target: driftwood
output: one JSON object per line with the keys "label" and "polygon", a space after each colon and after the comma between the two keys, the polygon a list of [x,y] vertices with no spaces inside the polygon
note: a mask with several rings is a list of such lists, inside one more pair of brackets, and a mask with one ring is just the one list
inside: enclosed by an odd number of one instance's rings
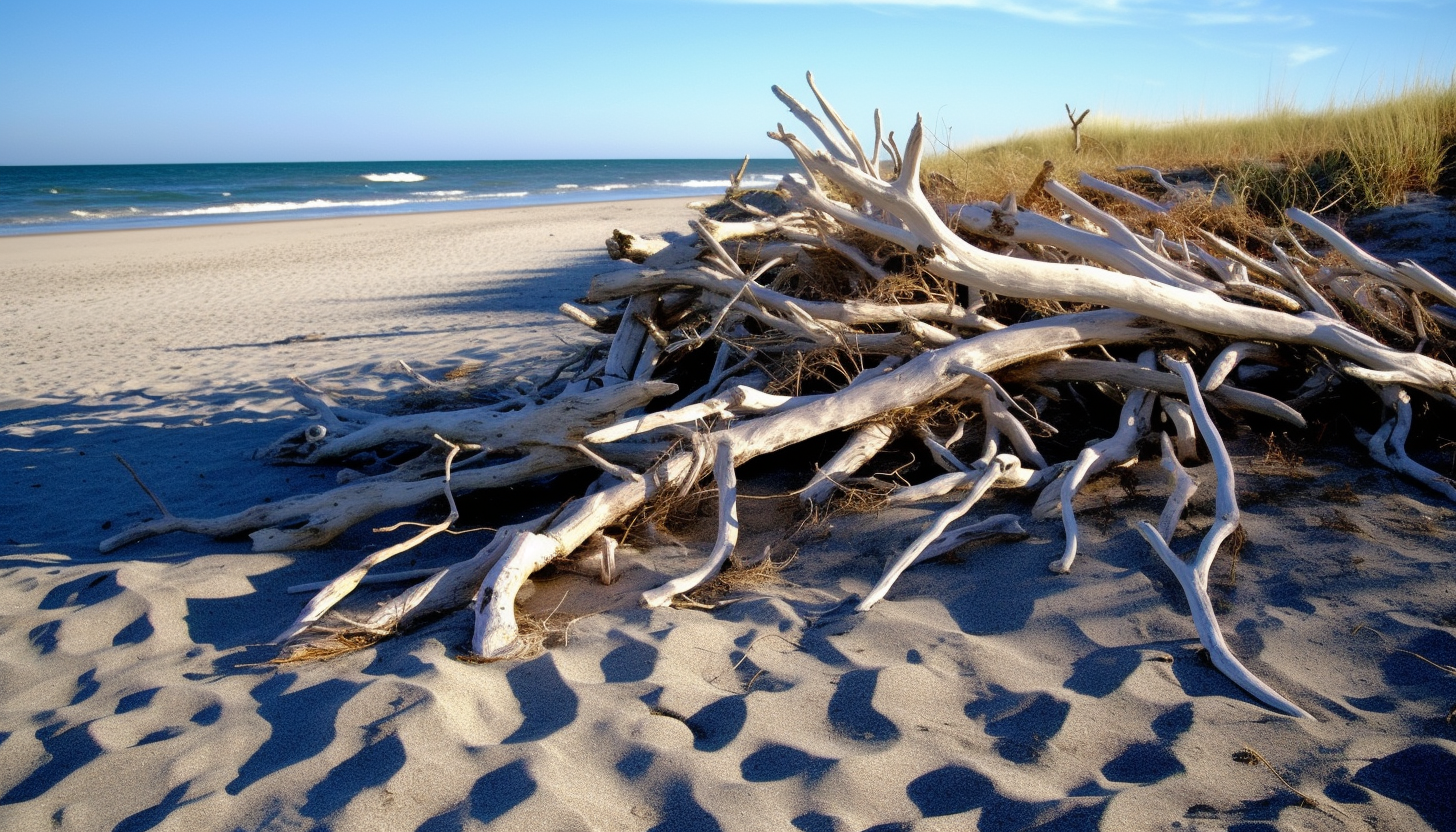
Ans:
{"label": "driftwood", "polygon": [[[1018,207],[1015,198],[969,205],[934,205],[921,188],[923,129],[918,121],[901,148],[876,120],[869,153],[810,80],[823,120],[777,86],[773,91],[824,149],[818,152],[781,126],[769,135],[791,151],[804,170],[761,198],[735,187],[671,243],[613,230],[608,252],[643,268],[603,273],[565,316],[612,338],[495,405],[386,418],[341,407],[310,387],[297,393],[313,420],[268,449],[274,462],[349,465],[403,445],[426,449],[407,463],[348,475],[356,480],[324,494],[300,495],[220,518],[182,519],[169,512],[103,541],[104,550],[174,530],[226,536],[250,531],[260,550],[317,546],[372,514],[437,497],[525,482],[578,468],[601,472],[591,488],[536,519],[501,528],[474,557],[435,571],[361,620],[329,623],[325,614],[386,557],[446,528],[452,517],[371,556],[326,588],[279,638],[297,643],[345,633],[357,643],[398,632],[429,616],[469,607],[476,618],[472,649],[482,659],[510,658],[522,652],[515,601],[529,576],[553,560],[612,581],[618,540],[650,510],[709,488],[717,490],[718,534],[700,567],[643,594],[644,605],[665,606],[701,585],[731,561],[740,531],[735,471],[749,460],[817,438],[843,436],[838,452],[816,469],[805,463],[798,499],[810,511],[827,504],[908,505],[949,498],[908,548],[889,558],[882,579],[855,605],[863,613],[890,596],[902,572],[971,540],[1024,534],[1014,515],[954,526],[996,488],[1038,518],[1062,517],[1066,547],[1052,570],[1067,572],[1078,554],[1077,495],[1101,471],[1138,461],[1156,445],[1174,482],[1163,515],[1139,528],[1187,594],[1196,631],[1218,668],[1258,700],[1287,715],[1310,715],[1248,672],[1223,642],[1207,591],[1209,566],[1238,523],[1233,468],[1208,410],[1304,426],[1301,412],[1345,377],[1373,387],[1395,415],[1361,439],[1378,462],[1454,500],[1456,485],[1408,455],[1413,395],[1456,402],[1456,366],[1401,343],[1444,343],[1453,317],[1424,311],[1433,301],[1456,305],[1456,293],[1414,263],[1383,264],[1307,213],[1289,215],[1349,262],[1348,275],[1321,264],[1297,242],[1286,255],[1270,232],[1263,257],[1206,234],[1209,251],[1139,223],[1192,193],[1163,179],[1164,204],[1085,177],[1079,184],[1135,207],[1126,219],[1098,207],[1043,169],[1034,186],[1076,218],[1076,226]],[[1073,458],[1048,460],[1035,441],[1059,429],[1043,407],[1103,393],[1121,400],[1121,414]],[[1217,497],[1214,524],[1190,563],[1173,554],[1170,543],[1197,484],[1182,466],[1199,458],[1199,437],[1212,457]],[[912,447],[936,467],[936,476],[896,482],[876,460],[892,447]],[[1352,274],[1400,297],[1402,312],[1376,316],[1371,292],[1341,292],[1335,283]],[[1273,371],[1309,374],[1310,382],[1287,403],[1259,384]]]}
{"label": "driftwood", "polygon": [[1082,123],[1090,113],[1090,109],[1084,109],[1080,116],[1076,116],[1069,104],[1065,104],[1066,113],[1071,125],[1071,129],[1074,136],[1074,153],[1080,153],[1082,149],[1082,138],[1080,130]]}

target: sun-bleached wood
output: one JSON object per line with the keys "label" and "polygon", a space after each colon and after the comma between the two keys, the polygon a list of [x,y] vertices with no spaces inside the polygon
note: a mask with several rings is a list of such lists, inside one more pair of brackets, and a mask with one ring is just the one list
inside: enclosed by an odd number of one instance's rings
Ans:
{"label": "sun-bleached wood", "polygon": [[[1156,529],[1163,558],[1193,484],[1178,458],[1192,459],[1203,432],[1219,479],[1214,528],[1181,576],[1201,634],[1234,679],[1242,670],[1222,643],[1206,597],[1207,565],[1237,522],[1232,467],[1188,366],[1172,365],[1173,373],[1113,359],[1152,345],[1203,362],[1234,341],[1240,343],[1205,370],[1206,402],[1227,411],[1244,409],[1303,425],[1299,410],[1342,374],[1383,387],[1395,414],[1370,441],[1372,454],[1411,476],[1421,477],[1404,448],[1413,413],[1405,388],[1452,400],[1456,371],[1443,361],[1381,344],[1362,312],[1346,323],[1322,292],[1353,308],[1370,309],[1369,298],[1349,290],[1347,269],[1322,269],[1301,249],[1271,265],[1211,235],[1201,246],[1113,217],[1042,172],[1031,195],[1039,205],[1051,194],[1075,217],[1064,223],[1018,207],[1014,198],[944,211],[921,192],[923,128],[917,123],[902,151],[877,120],[872,156],[809,78],[825,121],[775,90],[829,150],[814,153],[781,127],[773,135],[799,159],[805,172],[785,179],[773,200],[750,199],[735,176],[727,200],[693,223],[693,233],[641,246],[626,240],[641,268],[618,268],[593,282],[594,300],[614,302],[617,310],[572,308],[564,314],[600,332],[544,382],[512,386],[507,400],[465,411],[388,418],[351,412],[309,387],[298,392],[313,418],[269,449],[273,459],[315,463],[349,460],[348,487],[249,510],[257,547],[320,541],[380,508],[576,468],[604,472],[574,499],[537,518],[501,529],[474,557],[440,570],[378,608],[355,632],[380,637],[468,603],[475,611],[474,651],[487,658],[513,657],[521,649],[515,606],[526,578],[549,562],[608,581],[615,577],[615,528],[637,527],[642,509],[704,489],[710,467],[719,491],[719,534],[702,569],[648,593],[645,603],[663,603],[707,579],[731,553],[737,528],[735,470],[752,459],[830,434],[847,436],[843,447],[798,494],[812,505],[845,481],[870,487],[895,506],[955,494],[914,546],[896,558],[861,608],[883,597],[904,569],[955,544],[974,527],[951,524],[992,487],[1042,493],[1068,524],[1067,567],[1077,547],[1073,499],[1096,467],[1134,460],[1160,400],[1179,438],[1159,437],[1175,487]],[[1064,382],[1087,382],[1127,403],[1117,433],[1072,460],[1046,461],[1031,438],[1056,432],[1047,421],[1092,388]],[[948,473],[899,490],[864,467],[894,435],[917,436]],[[1425,339],[1422,291],[1435,279],[1412,263],[1356,277],[1406,305],[1382,323]],[[1230,372],[1250,349],[1277,350],[1286,367],[1314,366],[1314,377],[1290,404],[1232,384],[1260,385],[1257,374]],[[434,425],[461,450],[459,460],[435,450],[378,474],[400,445],[424,446]],[[220,529],[218,521],[181,521],[165,509],[148,531]],[[658,377],[681,381],[691,392],[679,399]],[[798,390],[810,383],[812,395],[771,395],[764,390]],[[880,147],[889,149],[895,171],[879,166]],[[1065,304],[1103,308],[1067,314]],[[416,384],[447,390],[415,373]]]}
{"label": "sun-bleached wood", "polygon": [[610,257],[615,260],[625,259],[637,263],[641,263],[669,246],[669,242],[661,239],[644,238],[622,229],[614,229],[606,242],[606,249]]}
{"label": "sun-bleached wood", "polygon": [[[677,386],[659,380],[617,385],[574,396],[562,396],[543,406],[505,413],[483,409],[407,415],[374,422],[340,438],[331,446],[320,445],[309,458],[332,458],[369,449],[375,445],[351,438],[367,431],[375,443],[428,439],[433,434],[458,444],[481,445],[520,455],[495,465],[454,472],[454,493],[506,486],[594,464],[571,447],[591,425],[675,391]],[[132,526],[100,542],[104,553],[149,537],[182,530],[221,538],[250,532],[255,551],[275,551],[316,547],[327,543],[354,524],[389,509],[416,504],[439,493],[443,482],[438,476],[409,482],[375,477],[352,483],[319,494],[299,495],[216,518],[192,518],[169,515]]]}
{"label": "sun-bleached wood", "polygon": [[1309,213],[1296,208],[1287,208],[1285,214],[1292,220],[1323,239],[1353,263],[1356,267],[1411,290],[1429,293],[1445,304],[1456,305],[1456,290],[1439,279],[1413,261],[1404,261],[1393,267],[1366,252],[1342,234]]}
{"label": "sun-bleached wood", "polygon": [[675,392],[677,386],[661,381],[641,381],[631,384],[621,384],[575,395],[559,397],[544,405],[504,413],[486,408],[408,414],[374,422],[346,435],[326,439],[303,462],[310,463],[340,459],[391,442],[416,442],[437,434],[452,442],[483,445],[488,448],[517,448],[529,445],[553,445],[578,439],[583,426],[645,404],[655,398]]}
{"label": "sun-bleached wood", "polygon": [[1053,516],[1059,508],[1063,521],[1065,539],[1063,555],[1049,564],[1050,571],[1060,574],[1069,572],[1078,552],[1079,530],[1074,508],[1074,501],[1077,494],[1093,477],[1109,468],[1137,460],[1137,443],[1149,431],[1152,409],[1157,398],[1145,390],[1135,389],[1129,393],[1119,416],[1118,428],[1112,437],[1083,449],[1070,469],[1056,482],[1044,489],[1033,511],[1035,517]]}
{"label": "sun-bleached wood", "polygon": [[886,446],[894,435],[894,428],[886,422],[875,422],[863,426],[852,433],[838,452],[819,469],[809,483],[799,494],[799,500],[806,505],[820,505],[827,501],[839,488],[844,479],[854,474]]}
{"label": "sun-bleached wood", "polygon": [[1084,172],[1079,175],[1078,180],[1083,187],[1109,195],[1145,211],[1155,214],[1167,214],[1167,208],[1147,198],[1119,186],[1094,177]]}
{"label": "sun-bleached wood", "polygon": [[1382,391],[1386,404],[1396,410],[1395,416],[1386,422],[1372,435],[1357,430],[1357,435],[1367,446],[1373,459],[1382,466],[1405,476],[1456,503],[1456,481],[1442,475],[1410,458],[1405,447],[1413,419],[1409,394],[1398,387],[1389,387]]}
{"label": "sun-bleached wood", "polygon": [[865,612],[884,597],[903,572],[919,560],[923,554],[945,531],[949,525],[962,516],[974,506],[1005,472],[1018,468],[1020,463],[1015,457],[1008,455],[999,455],[980,474],[970,493],[953,507],[937,515],[931,526],[889,565],[879,581],[856,606],[856,611]]}
{"label": "sun-bleached wood", "polygon": [[1200,382],[1200,389],[1205,393],[1217,390],[1227,377],[1242,361],[1249,360],[1269,362],[1278,360],[1278,350],[1271,345],[1240,341],[1225,347],[1208,366]]}
{"label": "sun-bleached wood", "polygon": [[1285,714],[1301,718],[1313,719],[1312,715],[1280,694],[1248,670],[1233,654],[1223,637],[1209,595],[1191,567],[1175,555],[1159,535],[1158,530],[1146,521],[1139,521],[1138,530],[1177,578],[1184,591],[1200,641],[1208,652],[1210,660],[1218,670],[1257,700]]}
{"label": "sun-bleached wood", "polygon": [[459,446],[440,440],[448,449],[444,462],[443,489],[450,510],[441,522],[426,527],[407,540],[379,550],[371,554],[327,585],[306,604],[303,610],[292,624],[272,640],[271,644],[282,644],[306,631],[356,588],[373,567],[398,554],[412,549],[432,537],[450,528],[459,517],[459,512],[451,486],[451,465],[460,450]]}
{"label": "sun-bleached wood", "polygon": [[1226,337],[1294,343],[1328,350],[1449,400],[1456,400],[1456,368],[1428,357],[1387,347],[1368,335],[1341,322],[1308,311],[1297,315],[1236,303],[1213,294],[1150,281],[1137,281],[1096,267],[1010,258],[976,249],[949,230],[921,191],[918,182],[924,128],[919,120],[906,145],[901,173],[893,182],[884,182],[826,154],[812,151],[791,133],[775,132],[769,136],[783,143],[807,170],[863,196],[898,221],[898,228],[857,212],[831,199],[814,181],[791,189],[791,196],[839,221],[915,252],[933,252],[923,266],[934,275],[980,290],[1013,297],[1092,303],[1146,315],[1160,321]]}
{"label": "sun-bleached wood", "polygon": [[1217,478],[1214,523],[1204,538],[1192,562],[1188,563],[1173,553],[1162,533],[1144,520],[1139,522],[1138,530],[1177,578],[1185,593],[1199,638],[1215,667],[1256,699],[1283,713],[1296,717],[1314,719],[1309,713],[1280,694],[1248,670],[1233,654],[1222,635],[1207,587],[1209,569],[1222,543],[1238,526],[1240,515],[1235,494],[1234,471],[1226,449],[1203,403],[1196,377],[1186,362],[1164,356],[1163,363],[1179,375],[1184,383],[1189,405],[1210,450]]}
{"label": "sun-bleached wood", "polygon": [[1157,530],[1161,538],[1166,541],[1173,541],[1177,526],[1188,502],[1197,490],[1197,481],[1188,473],[1179,460],[1179,454],[1175,451],[1173,442],[1166,432],[1160,433],[1161,461],[1162,467],[1169,472],[1172,478],[1172,490],[1159,519]]}
{"label": "sun-bleached wood", "polygon": [[1198,456],[1195,422],[1190,408],[1183,402],[1163,395],[1159,401],[1166,418],[1174,428],[1176,438],[1174,445],[1177,461],[1195,461]]}
{"label": "sun-bleached wood", "polygon": [[643,593],[642,598],[644,605],[652,608],[668,605],[675,596],[692,590],[717,573],[736,548],[739,532],[736,480],[731,443],[721,439],[715,453],[714,478],[719,494],[719,517],[717,539],[705,563],[696,570]]}
{"label": "sun-bleached wood", "polygon": [[953,526],[947,529],[921,552],[911,566],[948,554],[970,542],[997,540],[1022,540],[1030,535],[1021,525],[1017,516],[1010,514],[998,514],[972,524],[960,526]]}
{"label": "sun-bleached wood", "polygon": [[[868,421],[881,414],[950,395],[965,382],[966,375],[952,368],[971,366],[987,374],[1037,356],[1054,355],[1072,347],[1139,342],[1158,334],[1175,332],[1138,316],[1112,310],[1100,310],[1017,324],[920,355],[890,373],[879,374],[789,410],[767,414],[718,431],[717,442],[729,442],[735,465],[818,435]],[[597,531],[639,507],[653,495],[679,488],[695,468],[692,451],[673,453],[644,474],[642,482],[623,482],[569,503],[548,522],[536,525],[532,533],[555,540],[555,553],[568,554]],[[386,605],[366,623],[373,629],[398,628],[461,603],[496,567],[509,545],[493,541],[484,551]],[[475,640],[505,654],[515,639],[514,620],[500,604],[490,604],[478,609]],[[516,556],[516,563],[539,567],[551,559],[543,542]]]}
{"label": "sun-bleached wood", "polygon": [[[1139,388],[1162,393],[1181,393],[1180,381],[1173,375],[1125,362],[1110,362],[1101,360],[1070,358],[1023,366],[1005,374],[1008,379],[1023,382],[1035,380],[1046,381],[1075,381],[1098,382]],[[1206,399],[1221,410],[1241,410],[1279,420],[1301,428],[1306,426],[1306,420],[1293,406],[1272,397],[1225,383],[1207,395]]]}

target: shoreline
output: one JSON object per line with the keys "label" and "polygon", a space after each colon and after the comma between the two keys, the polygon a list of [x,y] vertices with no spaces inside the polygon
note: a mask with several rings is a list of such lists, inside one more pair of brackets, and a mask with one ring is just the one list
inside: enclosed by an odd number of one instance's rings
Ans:
{"label": "shoreline", "polygon": [[711,200],[722,192],[722,188],[702,194],[686,194],[682,196],[646,196],[637,198],[617,196],[608,196],[599,200],[584,200],[507,205],[475,205],[457,208],[434,208],[404,211],[362,212],[321,216],[273,216],[254,219],[247,213],[224,215],[192,222],[129,226],[118,228],[69,228],[15,232],[9,232],[0,226],[0,241],[17,238],[48,237],[52,236],[194,229],[207,229],[240,225],[244,226],[310,222],[347,221],[407,217],[423,217],[484,212],[563,209],[575,206],[596,206],[641,203],[671,203],[686,207],[689,203],[704,200]]}
{"label": "shoreline", "polygon": [[[738,159],[640,159],[604,160],[373,162],[5,168],[11,173],[0,178],[0,236],[262,222],[280,220],[392,215],[661,199],[695,199],[721,193],[741,163]],[[743,180],[745,187],[773,187],[785,173],[795,169],[791,160],[752,161]]]}
{"label": "shoreline", "polygon": [[309,376],[367,362],[402,360],[423,368],[468,360],[529,363],[527,357],[581,338],[583,329],[555,311],[558,304],[577,298],[594,274],[633,265],[607,260],[603,242],[618,225],[640,234],[687,233],[688,199],[661,199],[526,207],[0,237],[0,332],[0,359],[15,369],[0,386],[0,400],[106,395],[128,389],[162,392],[252,380],[269,369],[259,351],[276,348],[273,373]]}

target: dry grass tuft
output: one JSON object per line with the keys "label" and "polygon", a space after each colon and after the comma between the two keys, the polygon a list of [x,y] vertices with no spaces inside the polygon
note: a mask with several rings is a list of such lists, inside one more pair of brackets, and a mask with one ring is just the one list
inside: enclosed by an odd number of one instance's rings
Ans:
{"label": "dry grass tuft", "polygon": [[777,394],[796,396],[811,393],[822,392],[821,388],[840,389],[866,368],[864,356],[851,351],[830,347],[786,354],[781,361],[767,368],[774,374],[766,391]]}
{"label": "dry grass tuft", "polygon": [[380,640],[381,636],[369,634],[335,634],[305,642],[285,645],[279,655],[268,662],[270,664],[288,664],[311,661],[320,661],[330,659],[371,647]]}
{"label": "dry grass tuft", "polygon": [[467,379],[479,372],[486,366],[482,363],[478,362],[469,362],[450,369],[444,375],[445,381],[459,381]]}
{"label": "dry grass tuft", "polygon": [[1237,569],[1242,551],[1248,542],[1248,535],[1243,525],[1239,524],[1227,540],[1229,568],[1228,577],[1226,586],[1230,588],[1236,587],[1237,579]]}
{"label": "dry grass tuft", "polygon": [[745,566],[735,553],[726,566],[717,576],[684,596],[691,606],[710,606],[730,594],[759,591],[772,586],[788,585],[788,581],[782,576],[782,572],[797,559],[797,548],[793,547],[779,559],[774,558],[767,547],[762,557],[754,564]]}
{"label": "dry grass tuft", "polygon": [[879,511],[887,505],[889,496],[895,486],[901,484],[875,480],[860,480],[841,484],[833,497],[822,507],[817,510],[816,520],[823,521],[835,516],[865,514]]}
{"label": "dry grass tuft", "polygon": [[[1275,219],[1290,204],[1310,210],[1332,206],[1349,213],[1403,202],[1407,192],[1436,190],[1456,139],[1456,80],[1410,82],[1404,89],[1346,105],[1332,105],[1316,112],[1302,112],[1276,101],[1249,117],[1186,120],[1164,124],[1141,123],[1094,114],[1082,128],[1086,148],[1075,155],[1066,124],[1012,137],[998,143],[941,154],[926,160],[926,171],[953,179],[959,192],[947,201],[998,200],[1009,192],[1022,196],[1045,162],[1052,161],[1062,182],[1074,182],[1081,171],[1113,181],[1120,166],[1145,164],[1171,174],[1174,182],[1199,180],[1226,193],[1238,208]],[[1162,189],[1145,179],[1130,186],[1153,199],[1163,199]]]}
{"label": "dry grass tuft", "polygon": [[1265,454],[1258,464],[1263,468],[1287,477],[1304,479],[1312,475],[1304,469],[1305,459],[1298,451],[1297,443],[1286,434],[1280,435],[1271,433],[1261,438],[1265,446]]}
{"label": "dry grass tuft", "polygon": [[1359,505],[1360,499],[1349,482],[1345,482],[1338,486],[1330,486],[1320,492],[1319,497],[1323,502]]}
{"label": "dry grass tuft", "polygon": [[518,607],[516,611],[519,650],[507,656],[486,657],[463,651],[453,656],[457,661],[474,664],[486,664],[509,660],[528,660],[544,654],[548,649],[566,644],[569,639],[569,629],[579,618],[553,612],[542,619],[525,612]]}
{"label": "dry grass tuft", "polygon": [[1329,514],[1323,515],[1319,518],[1322,526],[1328,529],[1349,534],[1364,536],[1364,529],[1343,511],[1339,509],[1334,509]]}

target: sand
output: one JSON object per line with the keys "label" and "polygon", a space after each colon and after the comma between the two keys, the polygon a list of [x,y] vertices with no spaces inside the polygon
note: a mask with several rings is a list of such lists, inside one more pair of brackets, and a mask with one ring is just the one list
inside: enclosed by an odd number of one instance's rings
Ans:
{"label": "sand", "polygon": [[[1153,462],[1087,489],[1082,553],[1070,577],[1045,571],[1061,547],[1059,524],[1027,521],[1028,541],[977,547],[911,570],[869,615],[848,611],[938,505],[803,525],[785,493],[803,483],[762,463],[743,472],[745,551],[798,552],[779,584],[717,611],[639,609],[634,593],[695,566],[706,550],[702,517],[632,543],[621,582],[605,589],[576,574],[537,581],[528,607],[564,628],[540,657],[481,666],[457,661],[472,622],[462,612],[332,661],[271,667],[266,642],[293,619],[304,600],[287,586],[333,577],[390,536],[356,528],[322,551],[256,554],[244,542],[171,535],[98,556],[99,539],[156,511],[112,456],[121,453],[176,513],[212,515],[331,484],[332,472],[266,466],[249,456],[304,419],[287,392],[292,375],[384,408],[417,387],[398,360],[435,379],[462,366],[486,382],[533,374],[592,335],[553,311],[609,268],[600,243],[615,225],[646,234],[687,230],[682,199],[423,215],[0,238],[0,354],[11,371],[0,387],[0,829],[674,830],[1103,829],[1456,829],[1456,675],[1434,665],[1456,665],[1456,507],[1385,472],[1342,443],[1307,440],[1272,455],[1262,437],[1246,431],[1232,441],[1249,540],[1238,557],[1215,564],[1213,594],[1234,652],[1318,720],[1290,720],[1256,704],[1201,660],[1181,590],[1135,533],[1136,519],[1156,517],[1166,485]],[[542,495],[521,492],[463,501],[472,523],[507,523]],[[488,532],[432,540],[398,566],[442,564],[475,551]],[[1212,497],[1199,494],[1176,546],[1190,545],[1209,521]],[[1023,499],[1006,496],[984,510],[1028,513]],[[378,589],[350,602],[361,613],[388,595]],[[432,505],[385,519],[439,519]]]}

